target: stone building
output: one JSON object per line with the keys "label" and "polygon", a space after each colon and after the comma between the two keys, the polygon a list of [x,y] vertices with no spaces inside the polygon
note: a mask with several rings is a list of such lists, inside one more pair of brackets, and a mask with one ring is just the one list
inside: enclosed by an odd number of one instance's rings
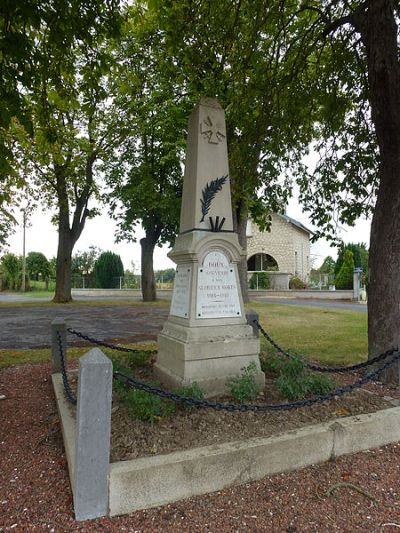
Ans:
{"label": "stone building", "polygon": [[277,214],[273,214],[270,231],[260,231],[259,226],[249,219],[247,227],[247,246],[248,268],[248,272],[261,271],[275,271],[286,274],[287,281],[291,276],[297,276],[304,281],[308,280],[310,272],[310,237],[313,233],[299,222],[285,215]]}

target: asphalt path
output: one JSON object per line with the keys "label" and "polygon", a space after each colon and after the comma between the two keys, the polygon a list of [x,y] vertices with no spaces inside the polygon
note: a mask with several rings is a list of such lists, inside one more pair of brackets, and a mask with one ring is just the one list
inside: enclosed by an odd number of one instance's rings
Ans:
{"label": "asphalt path", "polygon": [[[104,304],[97,306],[52,304],[37,306],[6,306],[0,307],[0,349],[22,349],[46,347],[51,346],[51,323],[56,317],[65,319],[67,326],[94,338],[112,343],[125,342],[137,342],[155,340],[168,315],[169,306],[148,306],[110,305]],[[83,345],[89,344],[68,333],[68,344]]]}

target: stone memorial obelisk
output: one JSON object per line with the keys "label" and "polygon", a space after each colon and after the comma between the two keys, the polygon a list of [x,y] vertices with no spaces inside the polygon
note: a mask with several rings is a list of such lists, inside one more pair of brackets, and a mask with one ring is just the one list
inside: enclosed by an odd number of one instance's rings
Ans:
{"label": "stone memorial obelisk", "polygon": [[177,265],[172,301],[169,317],[158,337],[159,350],[155,370],[160,380],[170,386],[187,386],[194,382],[198,383],[209,397],[225,392],[227,380],[240,374],[242,369],[254,361],[257,369],[256,380],[261,389],[264,384],[264,373],[260,370],[259,353],[259,339],[255,337],[251,326],[247,324],[240,289],[237,266],[244,253],[233,230],[225,119],[224,112],[217,100],[203,97],[190,116],[180,222],[180,232],[169,256]]}

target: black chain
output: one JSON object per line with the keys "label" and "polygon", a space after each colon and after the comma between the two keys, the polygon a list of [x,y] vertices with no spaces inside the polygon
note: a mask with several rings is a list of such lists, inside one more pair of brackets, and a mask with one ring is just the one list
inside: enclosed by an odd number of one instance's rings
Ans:
{"label": "black chain", "polygon": [[[67,328],[68,332],[82,339],[92,343],[98,345],[115,350],[123,352],[136,353],[142,353],[143,350],[128,348],[104,342],[93,338],[71,328]],[[157,353],[153,349],[146,352],[152,354]]]}
{"label": "black chain", "polygon": [[377,356],[361,363],[349,366],[328,367],[316,365],[294,355],[286,351],[277,344],[274,340],[263,328],[257,320],[253,320],[259,330],[272,346],[280,353],[289,358],[296,360],[300,360],[310,369],[319,372],[336,373],[340,373],[356,371],[368,367],[386,359],[388,357],[394,354],[399,348],[388,350]]}
{"label": "black chain", "polygon": [[284,411],[309,406],[326,401],[350,392],[375,379],[383,372],[400,359],[400,352],[394,352],[393,357],[382,366],[369,373],[359,380],[355,382],[336,389],[324,395],[321,395],[311,399],[299,400],[291,403],[269,404],[240,404],[224,403],[208,400],[202,400],[179,395],[130,377],[118,371],[113,373],[114,378],[134,388],[156,395],[160,397],[178,402],[184,403],[191,406],[201,408],[212,408],[217,410],[236,411],[246,412],[247,411],[261,412],[270,411]]}
{"label": "black chain", "polygon": [[65,393],[67,398],[69,402],[76,406],[77,400],[72,391],[71,387],[69,383],[67,374],[66,372],[65,357],[61,335],[59,331],[57,331],[57,336],[59,348],[61,368],[62,377]]}

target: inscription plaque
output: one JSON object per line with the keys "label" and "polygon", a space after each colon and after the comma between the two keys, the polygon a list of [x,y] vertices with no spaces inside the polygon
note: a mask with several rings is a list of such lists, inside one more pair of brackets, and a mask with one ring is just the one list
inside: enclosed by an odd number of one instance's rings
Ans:
{"label": "inscription plaque", "polygon": [[189,316],[190,295],[191,283],[191,267],[180,266],[176,271],[174,282],[174,286],[171,305],[170,314],[176,316],[186,318]]}
{"label": "inscription plaque", "polygon": [[226,256],[221,251],[213,251],[207,254],[198,272],[197,294],[196,319],[214,318],[241,317],[241,312],[238,289],[234,267],[229,262]]}

